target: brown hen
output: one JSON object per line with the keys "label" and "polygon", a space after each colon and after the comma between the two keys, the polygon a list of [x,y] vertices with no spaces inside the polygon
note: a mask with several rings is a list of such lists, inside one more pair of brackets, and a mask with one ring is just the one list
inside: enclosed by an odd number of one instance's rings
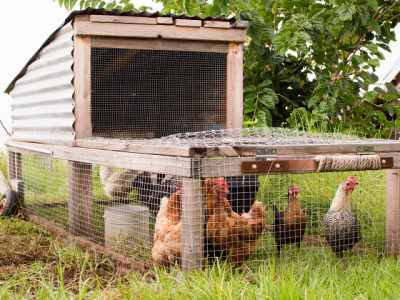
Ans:
{"label": "brown hen", "polygon": [[249,212],[240,216],[234,212],[225,196],[229,192],[227,184],[223,178],[218,178],[206,181],[207,186],[206,189],[207,202],[209,217],[206,231],[209,242],[213,244],[215,248],[223,251],[225,255],[229,256],[231,261],[235,266],[239,266],[248,261],[257,249],[259,236],[261,235],[266,224],[265,215],[265,211],[260,201],[255,201]]}
{"label": "brown hen", "polygon": [[160,209],[157,215],[155,226],[154,243],[152,254],[154,260],[157,264],[169,267],[175,263],[180,263],[181,241],[181,189],[168,197],[162,197],[161,202]]}

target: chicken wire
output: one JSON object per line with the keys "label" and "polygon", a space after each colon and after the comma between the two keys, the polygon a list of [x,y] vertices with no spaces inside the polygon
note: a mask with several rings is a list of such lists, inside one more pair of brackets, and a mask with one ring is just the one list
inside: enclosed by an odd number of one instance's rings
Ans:
{"label": "chicken wire", "polygon": [[[110,44],[106,40],[91,48],[91,117],[92,131],[88,136],[114,138],[157,138],[181,132],[220,129],[226,128],[227,84],[227,56],[226,49],[218,44],[210,45],[202,43],[174,43],[162,41],[161,49],[155,40],[138,41],[134,40],[127,42],[117,40]],[[189,48],[195,49],[190,52]]]}
{"label": "chicken wire", "polygon": [[112,143],[122,143],[128,145],[140,146],[147,145],[171,146],[182,147],[212,147],[231,146],[235,147],[244,146],[262,146],[301,145],[359,144],[366,145],[376,143],[397,144],[399,141],[358,137],[337,133],[316,133],[290,129],[273,127],[262,127],[260,128],[230,129],[210,130],[206,131],[172,134],[161,138],[145,139],[137,138],[95,137],[89,138],[86,140],[97,140]]}
{"label": "chicken wire", "polygon": [[[150,265],[170,266],[174,264],[182,265],[201,261],[212,262],[217,259],[231,261],[235,267],[245,265],[253,269],[273,259],[278,265],[302,261],[325,262],[339,260],[326,242],[322,221],[329,210],[339,185],[355,174],[358,184],[351,196],[352,210],[360,224],[361,240],[357,242],[353,250],[344,252],[344,259],[355,262],[364,260],[369,256],[377,257],[385,254],[387,245],[385,233],[388,224],[386,220],[386,170],[317,173],[313,172],[297,174],[282,172],[278,174],[252,173],[248,175],[233,176],[242,162],[249,157],[224,157],[202,158],[200,164],[206,166],[195,178],[182,177],[182,172],[152,173],[141,170],[130,170],[23,154],[19,172],[25,185],[25,202],[30,212],[54,222],[73,235],[81,235],[112,250]],[[306,218],[304,236],[299,250],[297,243],[282,246],[279,254],[276,244],[284,241],[273,234],[277,223],[274,207],[283,212],[287,206],[289,188],[295,184],[298,188],[297,200]],[[309,159],[313,156],[284,156],[286,160]],[[262,218],[250,212],[253,204],[262,212]],[[229,191],[216,192],[217,187],[225,185]],[[287,234],[294,233],[295,228],[288,227]],[[399,186],[399,182],[391,181],[390,186]],[[387,154],[398,160],[398,154]],[[164,157],[166,166],[171,157]],[[177,165],[185,165],[174,158]],[[211,185],[205,176],[213,179]],[[122,155],[120,163],[125,162]],[[225,197],[217,198],[224,193]]]}

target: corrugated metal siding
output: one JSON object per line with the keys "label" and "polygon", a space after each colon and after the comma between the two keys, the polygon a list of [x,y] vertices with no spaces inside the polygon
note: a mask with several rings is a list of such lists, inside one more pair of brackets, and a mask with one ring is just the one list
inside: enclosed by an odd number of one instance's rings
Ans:
{"label": "corrugated metal siding", "polygon": [[72,68],[74,62],[72,54],[73,48],[73,29],[70,22],[57,32],[54,40],[47,46],[41,50],[37,58],[27,69],[26,74],[17,81],[14,88],[10,94],[12,98],[11,104],[12,110],[12,128],[14,133],[11,139],[34,142],[63,145],[67,145],[68,141],[74,139],[75,135],[73,125],[75,118],[73,113],[74,103],[73,97],[74,89],[72,82],[74,76]]}

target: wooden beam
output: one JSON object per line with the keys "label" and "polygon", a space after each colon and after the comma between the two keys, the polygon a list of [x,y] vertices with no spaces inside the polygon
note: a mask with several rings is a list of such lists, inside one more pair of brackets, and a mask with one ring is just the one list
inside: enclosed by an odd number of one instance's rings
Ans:
{"label": "wooden beam", "polygon": [[75,36],[109,36],[118,37],[141,38],[154,38],[175,39],[197,40],[216,41],[239,42],[245,42],[247,39],[246,30],[240,29],[231,29],[229,30],[217,28],[196,28],[168,25],[158,25],[136,24],[106,23],[90,22],[75,22],[74,25]]}
{"label": "wooden beam", "polygon": [[200,27],[202,26],[202,22],[201,20],[197,20],[179,19],[175,19],[174,21],[174,25],[176,26],[193,27]]}
{"label": "wooden beam", "polygon": [[83,236],[89,238],[93,238],[94,234],[93,229],[94,226],[93,199],[92,165],[91,164],[74,161],[68,161],[67,165],[68,169],[68,215],[69,219],[68,226],[71,235],[76,236]]}
{"label": "wooden beam", "polygon": [[14,151],[22,153],[43,156],[42,153],[23,148],[26,146],[41,149],[51,150],[53,153],[50,157],[87,163],[127,169],[146,171],[156,173],[168,174],[177,176],[192,177],[192,159],[188,157],[183,157],[156,155],[140,154],[106,150],[99,150],[64,146],[48,145],[14,141],[6,141],[6,151]]}
{"label": "wooden beam", "polygon": [[[73,84],[75,89],[74,96],[75,106],[74,110],[75,120],[74,127],[76,139],[82,139],[90,137],[92,133],[90,104],[91,98],[91,86],[90,50],[90,38],[84,37],[74,36],[74,50],[73,54],[74,60],[74,66],[73,64],[74,74]],[[76,22],[74,26],[80,23]]]}
{"label": "wooden beam", "polygon": [[75,141],[71,141],[71,146],[75,147],[91,149],[107,150],[125,152],[135,153],[152,154],[169,156],[192,157],[200,157],[206,155],[206,148],[176,147],[172,146],[144,145],[136,145],[120,143],[112,143],[104,141],[98,140],[77,140]]}
{"label": "wooden beam", "polygon": [[269,148],[276,149],[276,155],[280,156],[297,155],[343,154],[357,154],[358,152],[357,148],[360,146],[374,146],[374,154],[387,153],[400,152],[400,142],[395,141],[392,143],[370,143],[366,144],[356,143],[336,144],[317,145],[267,145],[263,146],[259,145],[255,146],[236,146],[238,147],[229,146],[207,147],[207,156],[255,156],[257,153],[257,149],[262,148],[267,149]]}
{"label": "wooden beam", "polygon": [[113,23],[118,23],[139,24],[157,24],[157,19],[155,18],[143,17],[121,16],[117,16],[101,15],[90,15],[90,21],[92,22]]}
{"label": "wooden beam", "polygon": [[386,228],[385,226],[386,234],[386,250],[387,254],[392,254],[397,257],[400,253],[400,169],[392,169],[386,171]]}
{"label": "wooden beam", "polygon": [[227,129],[239,128],[243,127],[243,43],[230,43],[227,61]]}
{"label": "wooden beam", "polygon": [[194,271],[203,267],[204,257],[204,200],[202,182],[199,178],[183,178],[182,183],[182,195],[181,228],[181,260],[182,270],[189,273]]}
{"label": "wooden beam", "polygon": [[184,51],[209,52],[228,53],[229,49],[229,43],[225,42],[194,41],[178,40],[152,39],[138,39],[115,37],[92,37],[91,40],[91,46],[94,47],[108,48],[119,49],[138,49],[161,50]]}

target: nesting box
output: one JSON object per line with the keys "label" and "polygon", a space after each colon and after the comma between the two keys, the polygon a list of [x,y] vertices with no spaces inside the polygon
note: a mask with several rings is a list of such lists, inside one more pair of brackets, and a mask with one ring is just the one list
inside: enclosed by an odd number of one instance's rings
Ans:
{"label": "nesting box", "polygon": [[12,96],[13,140],[65,145],[71,140],[95,137],[112,138],[157,138],[176,133],[242,127],[243,85],[243,44],[246,40],[247,21],[179,16],[144,13],[98,10],[89,9],[85,11],[71,13],[61,28],[55,31],[32,58],[6,90]]}

